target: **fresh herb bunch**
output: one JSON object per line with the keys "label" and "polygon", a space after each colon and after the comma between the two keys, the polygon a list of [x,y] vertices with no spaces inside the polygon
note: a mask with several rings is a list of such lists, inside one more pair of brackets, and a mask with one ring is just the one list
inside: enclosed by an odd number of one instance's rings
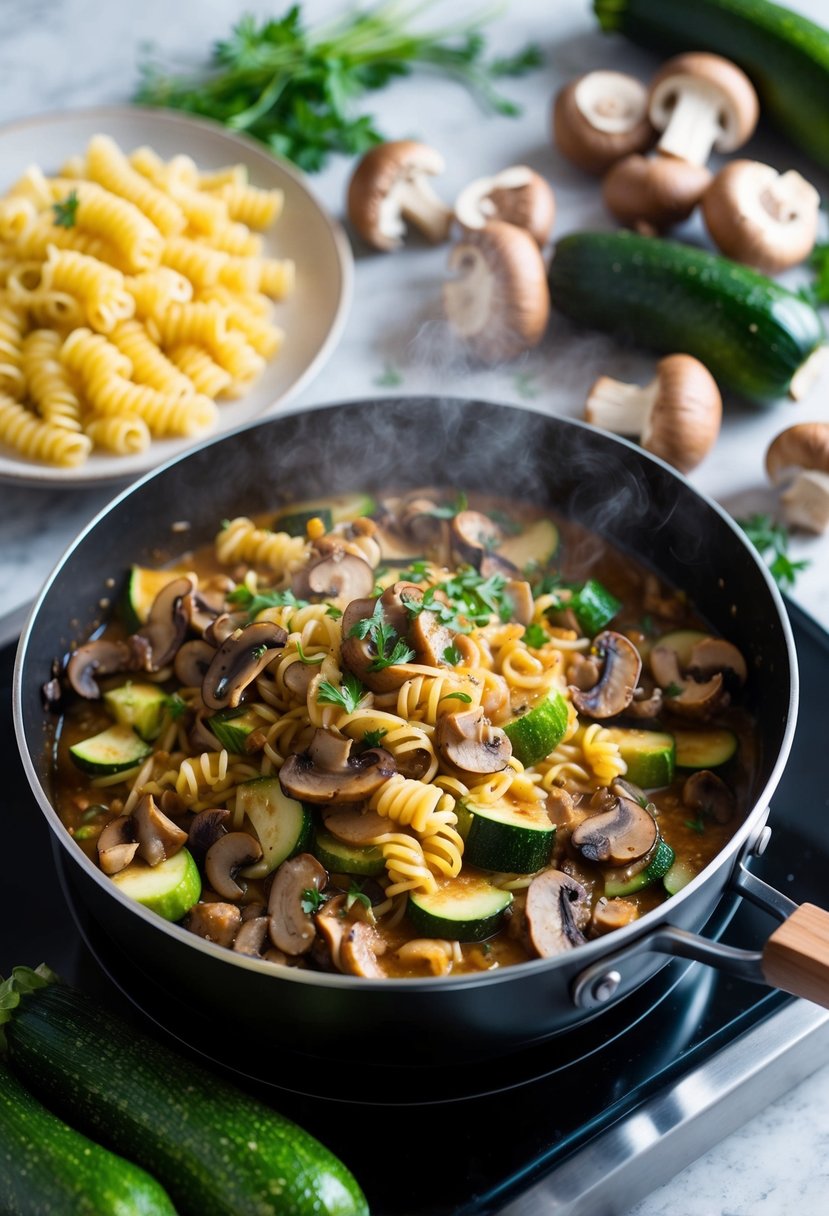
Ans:
{"label": "fresh herb bunch", "polygon": [[385,0],[313,30],[303,24],[301,5],[292,5],[281,18],[259,22],[251,15],[244,15],[233,28],[230,36],[214,45],[210,66],[201,73],[182,77],[170,74],[158,63],[144,62],[136,101],[143,104],[178,109],[206,116],[262,141],[272,151],[311,173],[324,167],[331,153],[360,154],[384,138],[371,115],[353,113],[354,104],[366,93],[384,88],[392,78],[407,75],[416,67],[429,68],[462,82],[486,108],[505,115],[517,115],[521,109],[498,91],[494,82],[504,77],[520,75],[542,63],[539,48],[531,45],[512,57],[487,59],[482,27],[498,10],[489,9],[474,19],[425,30],[416,20],[437,0]]}
{"label": "fresh herb bunch", "polygon": [[829,306],[829,243],[823,243],[815,246],[810,261],[814,276],[814,280],[810,287],[809,295],[812,303],[818,306],[822,305]]}
{"label": "fresh herb bunch", "polygon": [[740,519],[736,521],[764,559],[773,578],[782,590],[792,589],[798,574],[810,564],[808,560],[792,561],[788,556],[789,534],[783,525],[775,522],[768,514],[755,514],[745,519]]}

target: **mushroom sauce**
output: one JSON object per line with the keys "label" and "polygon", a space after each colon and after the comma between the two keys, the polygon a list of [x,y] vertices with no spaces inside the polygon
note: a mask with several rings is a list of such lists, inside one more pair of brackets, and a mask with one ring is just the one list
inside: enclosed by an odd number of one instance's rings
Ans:
{"label": "mushroom sauce", "polygon": [[355,495],[294,506],[266,519],[225,521],[210,549],[192,552],[162,571],[131,568],[119,613],[98,636],[77,648],[45,691],[60,713],[55,745],[55,801],[68,832],[124,893],[212,942],[275,964],[369,976],[458,975],[555,955],[631,922],[679,890],[719,852],[743,818],[755,763],[756,733],[740,698],[747,667],[737,647],[712,633],[683,594],[576,524],[524,504],[425,488],[404,497]]}

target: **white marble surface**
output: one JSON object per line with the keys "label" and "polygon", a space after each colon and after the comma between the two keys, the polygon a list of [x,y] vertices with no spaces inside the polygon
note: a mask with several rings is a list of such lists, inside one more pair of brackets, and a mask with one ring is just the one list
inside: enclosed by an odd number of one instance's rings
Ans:
{"label": "white marble surface", "polygon": [[[483,372],[465,364],[447,341],[440,319],[439,298],[447,251],[414,244],[394,257],[370,256],[358,247],[354,307],[337,353],[293,406],[389,392],[467,393],[578,417],[588,388],[600,372],[645,382],[653,364],[651,356],[620,350],[603,337],[576,335],[555,315],[544,343],[517,363]],[[492,46],[504,54],[532,39],[544,48],[545,67],[503,87],[525,108],[519,120],[484,115],[463,89],[453,83],[421,76],[398,82],[368,101],[389,138],[419,136],[443,151],[448,167],[439,187],[448,200],[469,179],[512,163],[530,163],[554,185],[558,206],[556,236],[581,227],[610,227],[595,184],[564,163],[549,143],[549,110],[554,91],[568,78],[593,66],[612,66],[649,76],[657,61],[621,41],[599,35],[587,0],[511,0],[490,27]],[[69,107],[127,101],[137,83],[140,45],[149,39],[171,57],[194,63],[243,11],[279,12],[283,4],[226,0],[109,0],[5,0],[0,62],[0,122]],[[635,1216],[819,1216],[829,1210],[829,1184],[825,1148],[829,1134],[829,1072],[821,1070],[635,1208]],[[0,619],[30,601],[75,533],[110,499],[115,489],[49,491],[0,485]],[[752,411],[729,404],[717,448],[691,476],[692,483],[739,515],[776,506],[763,473],[763,454],[770,439],[792,421],[829,419],[829,374],[803,402]],[[811,563],[796,585],[794,598],[829,628],[829,538],[795,537],[791,553]],[[783,168],[798,167],[826,194],[829,180],[781,142],[761,132],[745,152]],[[340,217],[351,163],[340,158],[311,182],[321,200]],[[339,0],[307,0],[304,9],[311,19],[333,16],[345,7]],[[480,4],[442,0],[432,15],[449,21],[461,11],[480,11]],[[827,0],[792,0],[792,5],[818,19],[827,15]]]}

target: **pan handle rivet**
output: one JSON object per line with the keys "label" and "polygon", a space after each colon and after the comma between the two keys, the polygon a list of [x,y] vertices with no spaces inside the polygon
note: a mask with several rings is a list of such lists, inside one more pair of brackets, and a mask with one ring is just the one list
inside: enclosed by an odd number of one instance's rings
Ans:
{"label": "pan handle rivet", "polygon": [[772,833],[772,829],[769,825],[765,825],[761,831],[753,847],[753,855],[759,857],[763,855],[770,841]]}
{"label": "pan handle rivet", "polygon": [[594,1001],[598,1003],[604,1003],[611,999],[616,992],[621,982],[621,973],[615,969],[598,977],[594,982],[591,988],[591,995]]}

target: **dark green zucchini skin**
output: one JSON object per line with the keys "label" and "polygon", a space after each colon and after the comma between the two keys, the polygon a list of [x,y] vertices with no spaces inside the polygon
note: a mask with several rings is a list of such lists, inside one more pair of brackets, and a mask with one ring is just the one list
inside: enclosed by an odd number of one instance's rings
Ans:
{"label": "dark green zucchini skin", "polygon": [[367,1216],[368,1206],[362,1191],[343,1163],[305,1130],[209,1070],[126,1023],[77,990],[63,984],[52,984],[24,995],[5,1029],[11,1063],[23,1082],[87,1134],[150,1171],[164,1185],[181,1216]]}
{"label": "dark green zucchini skin", "polygon": [[757,272],[715,254],[677,242],[643,236],[624,230],[612,232],[577,232],[564,237],[556,243],[548,280],[552,306],[578,323],[612,333],[642,347],[665,353],[689,353],[705,364],[720,384],[757,403],[775,400],[790,393],[793,378],[812,353],[826,341],[818,311],[800,297]]}
{"label": "dark green zucchini skin", "polygon": [[172,1201],[157,1181],[141,1168],[101,1147],[70,1127],[39,1102],[6,1068],[0,1065],[0,1211],[6,1216],[177,1216]]}
{"label": "dark green zucchini skin", "polygon": [[619,32],[637,44],[658,52],[663,57],[686,51],[708,51],[722,55],[742,67],[754,84],[761,101],[761,112],[785,136],[823,167],[829,169],[829,31],[785,7],[761,0],[594,0],[594,11],[604,32]]}

